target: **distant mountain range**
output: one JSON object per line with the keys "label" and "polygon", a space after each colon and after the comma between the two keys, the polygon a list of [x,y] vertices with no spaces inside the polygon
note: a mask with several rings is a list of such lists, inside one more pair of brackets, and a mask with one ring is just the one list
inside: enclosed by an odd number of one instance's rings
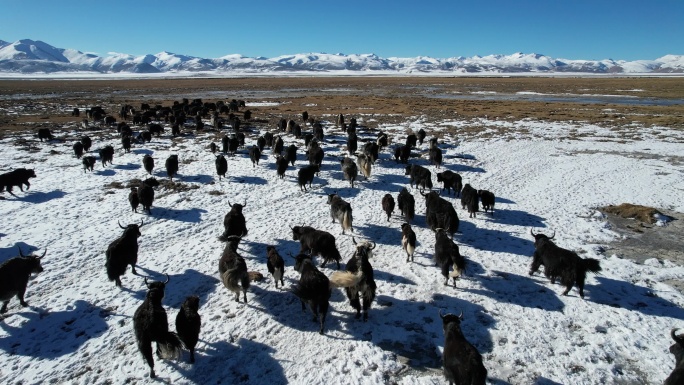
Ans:
{"label": "distant mountain range", "polygon": [[457,57],[442,59],[421,56],[412,58],[401,58],[395,57],[383,58],[373,54],[333,54],[317,53],[285,55],[272,58],[256,57],[246,57],[238,54],[209,59],[164,52],[139,56],[115,53],[101,56],[72,49],[57,48],[41,41],[25,39],[11,43],[0,40],[0,74],[29,75],[69,73],[86,75],[111,74],[182,74],[232,75],[293,73],[310,74],[423,74],[500,74],[549,73],[629,74],[644,73],[649,74],[684,73],[684,55],[667,55],[657,59],[629,61],[608,59],[602,60],[579,60],[557,59],[538,54],[522,54]]}

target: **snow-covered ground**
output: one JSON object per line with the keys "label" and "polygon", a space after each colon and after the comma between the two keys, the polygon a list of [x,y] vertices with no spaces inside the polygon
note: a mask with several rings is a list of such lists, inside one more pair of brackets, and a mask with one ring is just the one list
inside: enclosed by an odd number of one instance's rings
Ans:
{"label": "snow-covered ground", "polygon": [[[324,166],[311,191],[302,194],[296,182],[296,170],[291,167],[279,181],[269,149],[258,167],[253,168],[244,149],[229,159],[229,180],[217,181],[208,133],[174,140],[164,136],[123,155],[115,131],[93,144],[93,151],[110,143],[117,149],[112,166],[96,165],[95,173],[85,173],[70,147],[81,133],[60,134],[64,142],[40,143],[30,151],[18,138],[35,139],[28,134],[2,140],[2,173],[18,167],[36,168],[31,190],[1,200],[0,262],[17,255],[17,245],[25,252],[47,250],[43,272],[29,283],[26,309],[13,298],[0,326],[0,382],[10,384],[74,383],[79,384],[165,383],[338,384],[383,383],[422,384],[445,383],[439,365],[444,339],[438,310],[464,314],[463,333],[481,351],[492,384],[661,384],[675,364],[669,351],[671,327],[684,327],[684,296],[661,281],[684,277],[684,267],[652,259],[640,265],[616,255],[600,255],[601,246],[618,237],[595,207],[627,202],[684,212],[682,169],[668,158],[682,155],[682,131],[630,127],[612,130],[583,124],[481,121],[493,130],[506,129],[505,137],[470,137],[446,133],[473,122],[450,121],[432,125],[415,119],[402,126],[381,127],[395,144],[403,142],[406,126],[444,136],[445,168],[460,173],[474,188],[492,190],[497,197],[494,215],[480,213],[474,220],[450,197],[462,221],[455,239],[468,262],[467,274],[454,287],[446,285],[432,261],[434,234],[426,228],[424,200],[415,189],[417,215],[413,225],[419,241],[415,262],[407,263],[401,247],[398,210],[388,223],[379,203],[386,192],[395,196],[409,182],[402,165],[396,164],[388,150],[383,151],[370,179],[352,189],[342,178],[338,159],[344,152],[344,137],[327,123]],[[339,223],[331,223],[326,195],[335,191],[351,203],[354,211],[354,237],[377,242],[372,263],[378,288],[367,322],[358,321],[343,292],[334,289],[324,335],[319,335],[309,313],[303,315],[298,299],[288,290],[298,278],[288,254],[300,251],[288,226],[309,225],[333,233],[345,263],[352,252],[352,234],[342,235]],[[136,223],[143,221],[138,272],[157,280],[170,275],[164,300],[171,326],[186,295],[199,295],[203,324],[195,364],[189,364],[187,351],[179,362],[155,359],[157,380],[148,380],[148,369],[135,344],[132,316],[146,295],[143,276],[123,275],[123,290],[106,279],[104,250],[121,232],[117,223]],[[556,234],[556,244],[600,261],[603,272],[589,277],[583,301],[574,288],[568,297],[541,275],[527,276],[534,247],[530,230]],[[238,248],[251,270],[263,273],[265,280],[251,283],[247,304],[237,302],[219,280],[217,267],[223,244],[217,240],[229,203],[247,203],[245,211],[249,233]],[[127,189],[107,188],[112,183],[147,177],[140,161],[145,153],[157,159],[156,178],[166,179],[162,164],[169,154],[180,155],[179,181],[195,188],[177,193],[159,187],[151,215],[131,212]],[[285,290],[276,289],[266,270],[266,245],[274,245],[287,260]],[[436,172],[426,159],[427,143],[413,152],[424,156],[411,160]],[[296,143],[300,149],[296,169],[305,164],[301,142],[287,137],[284,144]],[[579,140],[561,140],[573,131]],[[321,270],[329,276],[334,270],[329,266]],[[363,126],[369,117],[357,117]]]}

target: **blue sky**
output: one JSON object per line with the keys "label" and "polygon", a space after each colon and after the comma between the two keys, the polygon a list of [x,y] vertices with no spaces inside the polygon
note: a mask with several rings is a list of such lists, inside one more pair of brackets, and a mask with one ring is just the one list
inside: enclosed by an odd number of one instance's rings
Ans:
{"label": "blue sky", "polygon": [[338,53],[374,53],[382,57],[403,57],[428,56],[439,58],[521,52],[544,54],[556,58],[596,60],[610,58],[618,60],[654,59],[667,54],[684,54],[684,0],[513,0],[387,1],[383,0],[307,1],[268,0],[264,1],[146,1],[0,0],[0,40],[11,42],[21,39],[41,40],[59,48],[72,48],[105,56],[110,51],[138,55],[166,51],[193,56],[214,58],[230,54],[271,57],[288,54],[315,52]]}

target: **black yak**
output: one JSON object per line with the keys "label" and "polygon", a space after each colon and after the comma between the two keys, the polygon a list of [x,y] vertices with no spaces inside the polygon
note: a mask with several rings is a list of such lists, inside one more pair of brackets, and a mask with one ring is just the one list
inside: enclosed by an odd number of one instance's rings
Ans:
{"label": "black yak", "polygon": [[226,158],[221,154],[220,154],[216,156],[215,163],[216,170],[219,177],[219,180],[221,180],[221,177],[226,178],[226,174],[228,169],[228,164]]}
{"label": "black yak", "polygon": [[25,307],[29,305],[24,298],[27,287],[28,281],[31,275],[43,272],[43,268],[40,261],[46,254],[47,250],[39,257],[34,255],[25,256],[19,247],[19,257],[12,258],[4,262],[0,266],[0,301],[2,301],[2,307],[0,310],[0,314],[5,313],[11,298],[15,296],[19,299],[21,306]]}
{"label": "black yak", "polygon": [[486,385],[487,371],[483,364],[481,355],[475,347],[466,340],[461,330],[460,324],[463,318],[462,312],[459,316],[452,314],[442,315],[441,310],[439,315],[442,320],[445,340],[442,356],[444,376],[450,385],[456,384],[481,385]]}
{"label": "black yak", "polygon": [[93,156],[84,156],[82,159],[83,169],[84,167],[84,173],[88,171],[92,172],[97,159]]}
{"label": "black yak", "polygon": [[307,191],[306,187],[307,183],[310,189],[311,188],[314,176],[314,175],[320,171],[320,166],[316,164],[312,165],[309,165],[301,168],[298,172],[298,183],[300,187],[300,191]]}
{"label": "black yak", "polygon": [[16,196],[12,191],[13,187],[15,186],[19,187],[22,192],[24,191],[23,187],[25,184],[27,191],[30,187],[29,178],[36,178],[35,169],[18,168],[6,173],[0,174],[0,192],[7,190],[11,195]]}
{"label": "black yak", "polygon": [[165,165],[167,176],[172,180],[175,175],[177,175],[179,167],[178,155],[174,154],[169,156],[166,160]]}
{"label": "black yak", "polygon": [[199,305],[199,297],[194,295],[186,297],[186,298],[177,315],[175,323],[178,336],[184,345],[190,352],[190,363],[195,363],[195,358],[194,354],[196,345],[199,339],[199,334],[201,326],[201,318],[198,313]]}
{"label": "black yak", "polygon": [[665,381],[663,385],[680,385],[684,383],[684,337],[676,335],[677,329],[672,329],[671,336],[675,343],[670,346],[669,350],[675,357],[675,367],[674,369]]}
{"label": "black yak", "polygon": [[284,260],[279,254],[274,246],[267,246],[267,269],[274,279],[276,290],[278,287],[278,281],[280,281],[282,287],[284,287]]}
{"label": "black yak", "polygon": [[106,251],[106,266],[107,275],[110,281],[115,281],[116,286],[122,287],[120,278],[125,272],[128,265],[131,265],[133,275],[137,274],[135,268],[138,256],[138,238],[141,234],[139,229],[145,224],[141,219],[141,225],[131,224],[124,227],[119,223],[119,227],[124,230],[123,234],[109,245]]}
{"label": "black yak", "polygon": [[246,227],[246,221],[242,211],[246,206],[246,202],[243,204],[231,204],[227,202],[231,210],[225,215],[223,223],[224,227],[224,232],[219,237],[219,241],[226,242],[230,236],[237,236],[241,237],[247,235],[248,231]]}
{"label": "black yak", "polygon": [[[442,276],[446,279],[444,285],[448,285],[450,276],[453,280],[454,287],[456,287],[456,279],[462,275],[466,268],[466,261],[460,254],[458,245],[456,245],[448,234],[447,229],[437,228],[434,236],[436,237],[434,258],[435,262],[441,269]],[[453,266],[453,272],[449,274],[449,268]]]}
{"label": "black yak", "polygon": [[544,273],[546,277],[550,279],[553,285],[556,279],[560,279],[560,283],[566,287],[565,291],[561,294],[567,295],[574,285],[576,284],[579,290],[580,297],[584,299],[584,287],[587,271],[597,273],[602,270],[598,260],[591,258],[581,258],[575,252],[561,248],[556,245],[550,240],[554,238],[555,232],[550,238],[542,233],[535,234],[531,229],[530,234],[535,238],[535,251],[533,257],[533,261],[530,268],[529,275],[533,275],[538,270],[541,265],[544,265]]}
{"label": "black yak", "polygon": [[152,342],[156,342],[157,346],[156,351],[158,357],[167,359],[172,358],[176,358],[180,356],[182,343],[177,334],[169,331],[168,321],[166,312],[162,305],[165,287],[169,280],[167,275],[167,282],[156,282],[148,283],[146,278],[145,282],[149,289],[143,302],[136,310],[133,317],[134,329],[138,347],[150,368],[150,377],[155,379],[154,360],[152,350]]}
{"label": "black yak", "polygon": [[358,175],[358,167],[351,158],[346,157],[341,160],[341,169],[343,173],[344,178],[349,181],[352,188],[354,187],[354,182]]}
{"label": "black yak", "polygon": [[154,168],[154,158],[148,154],[146,154],[143,158],[142,162],[145,170],[151,175]]}
{"label": "black yak", "polygon": [[354,245],[356,246],[356,250],[346,265],[346,271],[354,275],[358,275],[359,279],[355,284],[345,288],[345,291],[351,305],[356,311],[356,319],[360,318],[363,312],[363,321],[367,321],[368,317],[368,311],[375,297],[377,287],[375,282],[373,269],[369,262],[372,257],[372,251],[377,245],[373,242],[367,241],[357,242],[352,238]]}
{"label": "black yak", "polygon": [[407,262],[413,262],[416,245],[416,235],[409,223],[401,223],[402,241],[402,249],[406,252],[407,256]]}
{"label": "black yak", "polygon": [[390,219],[395,207],[395,201],[391,194],[385,194],[382,199],[382,206],[383,210],[387,215],[387,221],[390,221]]}
{"label": "black yak", "polygon": [[313,314],[313,322],[320,322],[319,334],[324,334],[325,321],[329,306],[329,301],[331,294],[330,282],[327,276],[318,270],[313,264],[310,255],[300,253],[295,258],[296,260],[294,268],[300,273],[300,278],[298,282],[294,284],[291,290],[301,301],[302,311],[306,311],[306,304],[308,304]]}
{"label": "black yak", "polygon": [[317,230],[312,227],[306,226],[297,226],[291,227],[293,234],[293,240],[300,240],[300,253],[307,251],[309,251],[312,257],[320,255],[323,260],[321,267],[325,267],[328,262],[336,262],[337,268],[339,270],[341,257],[335,243],[335,237],[331,234],[325,231]]}
{"label": "black yak", "polygon": [[114,149],[111,145],[108,145],[98,151],[102,164],[103,168],[104,166],[105,168],[107,163],[112,164],[113,161]]}

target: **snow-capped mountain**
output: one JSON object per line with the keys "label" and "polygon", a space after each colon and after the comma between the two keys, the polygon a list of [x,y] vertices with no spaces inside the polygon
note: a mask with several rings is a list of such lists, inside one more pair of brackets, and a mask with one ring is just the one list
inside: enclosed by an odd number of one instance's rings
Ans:
{"label": "snow-capped mountain", "polygon": [[140,73],[212,72],[217,74],[234,73],[305,72],[323,73],[337,71],[352,73],[395,73],[399,74],[426,73],[563,73],[569,72],[602,74],[621,73],[684,73],[684,55],[667,55],[657,59],[629,61],[608,59],[602,60],[584,60],[556,59],[540,54],[515,53],[510,55],[496,55],[465,57],[455,57],[443,59],[422,56],[411,58],[401,58],[397,57],[383,58],[373,54],[336,54],[316,53],[285,55],[272,58],[257,57],[253,58],[235,54],[212,59],[176,54],[167,51],[139,56],[110,52],[106,57],[71,49],[56,48],[42,41],[25,39],[10,43],[0,40],[0,72],[25,74],[67,72],[81,72],[101,74]]}

